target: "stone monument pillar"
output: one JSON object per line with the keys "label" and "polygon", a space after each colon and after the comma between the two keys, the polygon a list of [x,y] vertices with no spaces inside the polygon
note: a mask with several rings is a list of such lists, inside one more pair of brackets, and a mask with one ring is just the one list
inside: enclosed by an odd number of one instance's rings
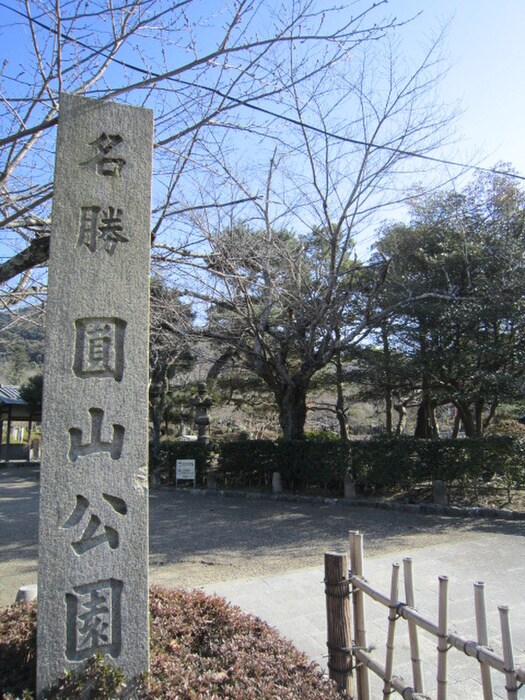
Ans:
{"label": "stone monument pillar", "polygon": [[96,651],[122,670],[131,688],[136,675],[148,670],[149,643],[148,622],[148,332],[150,219],[153,115],[150,110],[62,94],[60,104],[55,173],[47,310],[39,542],[37,682],[38,698],[68,669],[78,670]]}

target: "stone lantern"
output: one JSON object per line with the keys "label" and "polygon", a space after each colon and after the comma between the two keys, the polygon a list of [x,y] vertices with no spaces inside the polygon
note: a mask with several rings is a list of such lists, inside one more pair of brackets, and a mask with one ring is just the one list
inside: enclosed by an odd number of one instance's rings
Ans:
{"label": "stone lantern", "polygon": [[206,383],[200,383],[198,387],[198,394],[190,400],[195,409],[194,423],[197,428],[198,441],[203,442],[208,442],[210,438],[210,421],[209,412],[212,404],[212,400],[207,394]]}

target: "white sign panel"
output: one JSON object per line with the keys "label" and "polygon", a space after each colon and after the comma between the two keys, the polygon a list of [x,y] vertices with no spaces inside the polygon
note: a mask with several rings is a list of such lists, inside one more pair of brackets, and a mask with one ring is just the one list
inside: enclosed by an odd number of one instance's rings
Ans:
{"label": "white sign panel", "polygon": [[195,480],[195,459],[185,459],[183,460],[176,460],[176,479],[179,480],[186,479],[191,480]]}

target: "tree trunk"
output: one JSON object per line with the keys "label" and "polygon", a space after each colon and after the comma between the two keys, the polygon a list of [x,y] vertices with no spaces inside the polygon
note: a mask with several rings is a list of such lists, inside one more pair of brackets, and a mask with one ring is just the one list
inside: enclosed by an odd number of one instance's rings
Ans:
{"label": "tree trunk", "polygon": [[405,404],[401,402],[397,403],[394,403],[393,408],[398,414],[398,418],[395,435],[399,436],[403,434],[406,426],[407,418],[407,410]]}
{"label": "tree trunk", "polygon": [[422,400],[418,406],[416,424],[414,435],[416,438],[425,439],[431,437],[431,430],[429,417],[428,412],[428,403]]}
{"label": "tree trunk", "polygon": [[435,405],[431,397],[431,383],[430,378],[426,369],[427,341],[424,331],[420,336],[420,350],[423,361],[422,386],[422,395],[419,407],[417,413],[417,419],[415,433],[415,437],[423,439],[438,438],[437,422],[435,414]]}
{"label": "tree trunk", "polygon": [[387,327],[383,325],[382,332],[384,365],[385,381],[385,408],[386,430],[386,435],[391,435],[393,426],[392,415],[393,404],[392,395],[391,359],[391,355]]}
{"label": "tree trunk", "polygon": [[476,428],[476,421],[475,416],[472,414],[469,403],[459,402],[456,405],[459,414],[463,425],[466,437],[471,438],[479,437]]}
{"label": "tree trunk", "polygon": [[[417,411],[416,424],[414,435],[416,438],[425,439],[430,437],[430,424],[428,412],[429,395],[428,394],[428,378],[425,371],[423,371],[422,380],[422,397]],[[426,350],[427,344],[423,326],[421,325],[419,336],[420,352],[423,365],[426,357]]]}
{"label": "tree trunk", "polygon": [[435,407],[432,401],[427,397],[423,397],[418,407],[415,433],[415,437],[425,439],[427,439],[439,437],[439,434],[435,412]]}
{"label": "tree trunk", "polygon": [[151,456],[153,469],[157,468],[161,466],[160,461],[160,440],[162,417],[162,408],[154,403],[151,406],[152,434],[152,452]]}
{"label": "tree trunk", "polygon": [[336,406],[336,415],[339,426],[340,437],[342,441],[347,442],[348,440],[348,432],[346,418],[346,413],[344,404],[343,381],[343,369],[340,355],[338,352],[335,357],[336,377],[336,389],[337,393]]}
{"label": "tree trunk", "polygon": [[459,410],[456,408],[454,419],[452,434],[452,439],[457,439],[459,434],[460,426],[461,428],[461,416]]}
{"label": "tree trunk", "polygon": [[149,398],[152,426],[152,465],[154,469],[161,467],[160,458],[160,446],[161,430],[166,402],[168,382],[165,375],[153,377],[150,386]]}
{"label": "tree trunk", "polygon": [[490,408],[487,415],[483,421],[483,435],[491,423],[496,413],[499,403],[497,399],[496,399],[491,402]]}
{"label": "tree trunk", "polygon": [[476,437],[482,437],[483,433],[483,412],[485,403],[483,399],[478,399],[475,403],[474,410],[475,408],[475,413]]}
{"label": "tree trunk", "polygon": [[307,410],[306,405],[307,387],[302,384],[298,385],[291,383],[283,387],[280,391],[276,391],[275,395],[279,410],[279,420],[283,435],[285,441],[304,440],[304,428]]}

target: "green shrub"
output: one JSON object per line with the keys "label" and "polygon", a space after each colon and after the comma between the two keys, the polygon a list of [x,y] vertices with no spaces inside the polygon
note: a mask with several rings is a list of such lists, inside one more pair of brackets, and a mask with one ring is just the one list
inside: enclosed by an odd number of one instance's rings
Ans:
{"label": "green shrub", "polygon": [[[134,697],[150,700],[208,700],[224,698],[235,700],[336,700],[340,697],[333,684],[324,677],[319,667],[262,621],[244,613],[221,598],[207,596],[201,591],[169,590],[153,587],[150,593],[151,634],[149,688],[141,683],[133,689]],[[32,604],[16,604],[0,612],[0,694],[3,700],[14,696],[30,698],[35,689],[36,605]],[[127,691],[119,671],[105,663],[101,657],[93,657],[83,673],[68,673],[55,688],[53,699],[82,698],[98,700],[126,697]]]}
{"label": "green shrub", "polygon": [[406,486],[414,481],[419,464],[417,447],[414,441],[408,438],[396,438],[379,436],[369,440],[351,441],[351,472],[355,480],[360,487]]}
{"label": "green shrub", "polygon": [[267,440],[244,441],[220,443],[219,476],[221,485],[228,488],[269,488],[272,481],[272,473],[279,470],[279,447],[277,443]]}
{"label": "green shrub", "polygon": [[220,456],[219,476],[223,486],[230,488],[256,488],[269,489],[272,482],[272,473],[278,471],[281,475],[284,487],[291,491],[315,489],[334,490],[341,490],[345,474],[349,467],[349,452],[347,443],[339,441],[297,441],[293,442],[250,441],[219,444]]}
{"label": "green shrub", "polygon": [[476,439],[442,439],[424,440],[411,437],[378,436],[368,440],[344,442],[339,440],[310,440],[289,442],[253,440],[211,444],[168,442],[163,444],[163,456],[166,468],[174,474],[176,459],[196,458],[198,483],[204,485],[204,475],[208,464],[214,455],[218,456],[217,485],[226,488],[252,488],[269,490],[272,482],[272,472],[280,472],[285,490],[293,492],[321,491],[342,495],[345,476],[350,474],[361,489],[408,488],[416,483],[439,479],[449,484],[465,484],[482,483],[494,478],[509,488],[518,488],[525,485],[525,440],[502,435]]}
{"label": "green shrub", "polygon": [[168,481],[175,484],[176,468],[176,461],[184,459],[194,459],[196,468],[196,483],[200,486],[205,486],[205,477],[208,467],[209,462],[213,458],[218,446],[214,443],[205,443],[194,441],[189,442],[173,440],[166,440],[161,443],[160,452],[160,461],[168,476]]}
{"label": "green shrub", "polygon": [[396,438],[390,437],[380,437],[370,440],[351,443],[351,468],[358,484],[391,487],[395,486],[408,487],[413,484],[436,479],[443,480],[449,484],[460,483],[485,482],[496,476],[518,487],[525,485],[525,442],[504,436],[495,436],[481,439],[444,439],[424,440],[407,437]]}
{"label": "green shrub", "polygon": [[342,493],[345,475],[351,468],[349,444],[342,441],[298,441],[280,443],[278,451],[278,468],[286,485],[293,491],[299,490],[322,489],[326,492]]}
{"label": "green shrub", "polygon": [[305,431],[305,441],[338,441],[341,439],[338,434],[326,428],[321,428],[323,429],[309,431]]}

